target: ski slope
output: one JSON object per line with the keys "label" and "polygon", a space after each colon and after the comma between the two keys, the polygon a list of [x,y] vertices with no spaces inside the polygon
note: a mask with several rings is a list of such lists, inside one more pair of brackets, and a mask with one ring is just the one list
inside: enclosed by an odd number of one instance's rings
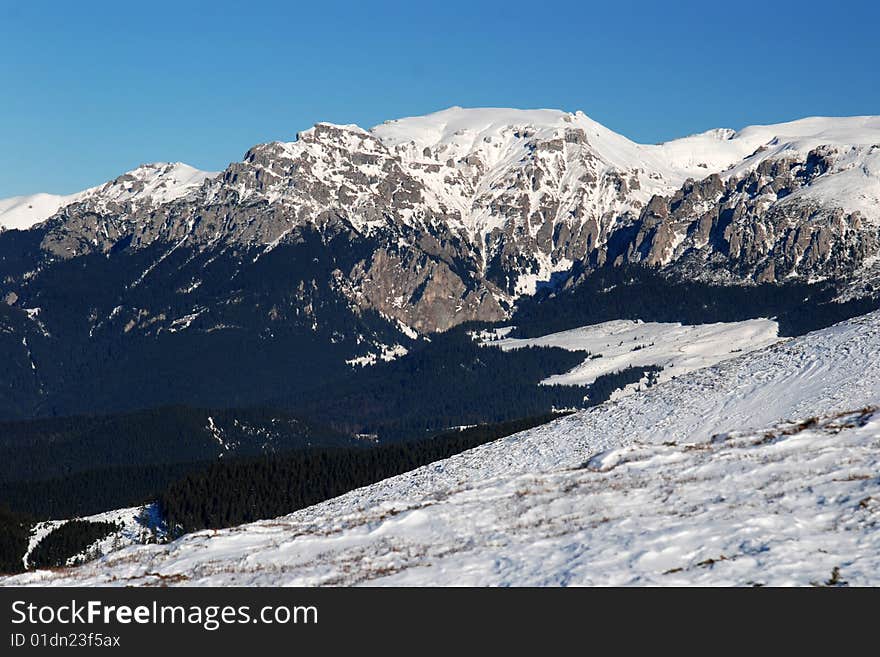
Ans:
{"label": "ski slope", "polygon": [[880,344],[880,313],[874,313],[667,381],[647,390],[541,426],[283,517],[224,530],[194,533],[168,545],[133,546],[72,570],[28,573],[3,580],[4,584],[77,585],[386,585],[555,585],[604,584],[807,585],[818,583],[880,584],[880,412],[880,370],[875,363]]}

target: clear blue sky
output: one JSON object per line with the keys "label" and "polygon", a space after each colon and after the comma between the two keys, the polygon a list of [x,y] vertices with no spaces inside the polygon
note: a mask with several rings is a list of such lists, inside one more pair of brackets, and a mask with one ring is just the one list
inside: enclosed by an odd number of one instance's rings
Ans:
{"label": "clear blue sky", "polygon": [[711,128],[784,121],[808,115],[880,114],[880,2],[749,0],[729,2],[542,1],[320,2],[140,2],[0,0],[0,197],[42,191],[66,193],[97,184],[143,162],[180,160],[205,169],[221,169],[256,142],[293,139],[296,132],[322,120],[371,126],[388,118],[427,113],[453,105],[543,107],[578,110],[637,141],[655,142]]}

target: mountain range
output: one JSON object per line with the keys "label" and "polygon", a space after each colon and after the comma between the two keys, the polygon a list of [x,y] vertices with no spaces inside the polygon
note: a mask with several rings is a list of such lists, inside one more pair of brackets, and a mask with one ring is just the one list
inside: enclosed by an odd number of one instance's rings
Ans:
{"label": "mountain range", "polygon": [[321,122],[290,140],[259,144],[220,172],[202,172],[182,163],[145,164],[99,186],[66,196],[43,194],[0,201],[0,523],[9,536],[0,559],[4,573],[107,557],[75,571],[35,571],[0,583],[397,584],[875,583],[876,577],[877,368],[880,304],[880,117],[809,118],[782,124],[713,130],[660,144],[636,144],[576,111],[451,108],[425,116],[388,121],[371,129]]}
{"label": "mountain range", "polygon": [[[65,197],[42,195],[0,200],[0,354],[3,358],[0,417],[19,418],[135,409],[185,401],[203,407],[257,404],[302,393],[357,368],[402,357],[432,335],[466,323],[508,321],[523,303],[576,290],[601,271],[639,269],[666,280],[727,288],[825,284],[827,301],[851,301],[875,296],[880,263],[880,117],[814,118],[739,130],[719,129],[656,145],[636,144],[576,111],[452,108],[429,115],[388,121],[369,130],[352,125],[317,124],[290,141],[259,144],[221,172],[201,172],[181,163],[144,165],[102,185]],[[756,307],[739,318],[764,316],[769,309]]]}
{"label": "mountain range", "polygon": [[518,297],[583,263],[589,268],[608,263],[638,262],[683,274],[736,282],[838,277],[856,283],[875,276],[880,195],[880,117],[815,118],[739,130],[719,129],[657,145],[636,144],[576,111],[451,108],[431,115],[390,121],[366,131],[354,125],[319,124],[298,134],[296,141],[259,144],[221,173],[200,172],[180,163],[145,165],[97,187],[66,197],[37,196],[0,201],[0,225],[22,229],[42,220],[40,247],[48,260],[161,244],[200,251],[234,249],[253,251],[252,260],[315,229],[324,241],[345,233],[350,241],[368,240],[370,253],[347,271],[339,270],[335,284],[354,305],[378,310],[422,332],[437,331],[469,319],[502,319]]}

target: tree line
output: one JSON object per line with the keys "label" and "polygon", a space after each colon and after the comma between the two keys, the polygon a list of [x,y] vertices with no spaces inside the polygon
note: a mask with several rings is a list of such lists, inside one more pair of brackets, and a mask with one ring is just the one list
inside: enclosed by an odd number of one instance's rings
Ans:
{"label": "tree line", "polygon": [[692,324],[738,321],[762,317],[777,318],[782,336],[797,336],[880,308],[880,296],[837,302],[838,290],[831,282],[739,285],[725,285],[673,278],[653,269],[637,265],[608,267],[573,276],[577,283],[563,289],[546,289],[531,297],[520,300],[511,323],[516,326],[510,337],[534,337],[611,320],[624,319]]}
{"label": "tree line", "polygon": [[384,445],[369,449],[312,449],[289,454],[218,462],[199,472],[188,475],[170,486],[159,496],[159,507],[164,519],[172,533],[185,533],[207,528],[221,528],[284,515],[370,484],[420,467],[503,437],[547,422],[558,415],[545,415],[508,422],[449,431],[425,440]]}
{"label": "tree line", "polygon": [[[76,519],[71,520],[52,530],[38,542],[28,556],[28,568],[34,569],[60,567],[65,565],[70,558],[82,553],[97,542],[121,529],[117,523]],[[6,506],[0,506],[0,574],[13,574],[25,571],[24,558],[28,550],[31,532],[36,522],[34,518],[26,514],[12,512]]]}

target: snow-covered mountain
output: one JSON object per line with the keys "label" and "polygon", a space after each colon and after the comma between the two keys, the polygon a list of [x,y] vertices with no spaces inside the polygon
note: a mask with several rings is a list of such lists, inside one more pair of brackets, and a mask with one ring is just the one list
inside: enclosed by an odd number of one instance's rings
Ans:
{"label": "snow-covered mountain", "polygon": [[[455,107],[425,116],[393,120],[368,130],[352,125],[318,124],[291,141],[259,144],[220,174],[207,174],[182,165],[148,165],[72,198],[14,199],[0,202],[8,224],[20,227],[45,218],[40,249],[50,259],[162,245],[170,249],[253,251],[254,261],[281,245],[301,243],[305,232],[317,231],[324,239],[366,243],[362,257],[334,275],[334,287],[357,308],[377,311],[421,332],[443,330],[466,320],[501,320],[520,295],[533,293],[541,283],[606,264],[642,263],[680,276],[732,283],[831,279],[842,283],[851,297],[866,293],[880,263],[880,117],[816,118],[739,130],[719,129],[657,145],[637,144],[579,113],[552,110],[464,109]],[[18,295],[14,280],[4,285]]]}
{"label": "snow-covered mountain", "polygon": [[0,230],[7,229],[25,230],[55,214],[61,208],[79,199],[80,193],[69,195],[56,195],[44,193],[38,193],[32,195],[18,196],[0,199]]}
{"label": "snow-covered mountain", "polygon": [[[503,267],[517,282],[502,288],[514,294],[533,292],[536,283],[570,267],[573,261],[644,261],[653,266],[696,260],[736,276],[775,281],[797,274],[812,278],[828,275],[831,266],[856,267],[876,255],[880,208],[880,117],[812,118],[784,124],[748,127],[738,132],[720,129],[657,145],[636,144],[579,113],[454,108],[428,116],[389,122],[372,130],[430,190],[438,190],[447,207],[459,212],[466,231],[484,248],[484,263],[518,261],[520,266]],[[853,262],[852,249],[861,249],[858,262]]]}
{"label": "snow-covered mountain", "polygon": [[75,203],[93,203],[102,208],[107,208],[109,204],[130,201],[136,206],[143,205],[153,206],[169,202],[184,196],[206,180],[216,176],[220,173],[201,171],[183,163],[171,163],[155,163],[142,165],[106,183],[69,195],[38,194],[14,197],[0,200],[0,229],[26,230],[54,215],[64,208]]}
{"label": "snow-covered mountain", "polygon": [[880,313],[876,312],[664,382],[652,388],[487,445],[281,518],[224,530],[194,533],[167,545],[129,547],[73,570],[34,572],[2,580],[2,584],[115,585],[209,584],[216,585],[417,584],[528,585],[623,584],[877,584],[880,571],[880,532],[877,527],[880,495],[880,371],[875,364],[880,342]]}

